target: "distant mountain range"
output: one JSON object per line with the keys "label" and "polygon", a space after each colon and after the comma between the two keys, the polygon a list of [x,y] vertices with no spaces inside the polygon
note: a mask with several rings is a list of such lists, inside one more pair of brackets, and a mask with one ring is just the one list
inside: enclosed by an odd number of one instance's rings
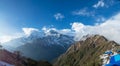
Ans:
{"label": "distant mountain range", "polygon": [[4,48],[12,52],[15,51],[20,51],[24,57],[25,56],[31,58],[35,60],[44,60],[51,61],[59,56],[66,51],[69,47],[70,46],[76,41],[73,40],[73,36],[70,36],[61,34],[58,32],[54,30],[50,30],[46,33],[45,33],[37,31],[32,31],[30,35],[15,39],[10,41],[3,44],[2,44]]}
{"label": "distant mountain range", "polygon": [[[57,32],[53,30],[51,30],[50,29],[49,34],[42,33],[42,36],[40,32],[34,32],[29,35],[30,36],[22,37],[17,39],[11,40],[13,41],[8,42],[2,46],[5,47],[7,49],[13,52],[14,51],[18,51],[24,56],[21,61],[22,61],[22,63],[20,62],[22,65],[23,63],[23,58],[24,60],[25,61],[27,59],[28,63],[26,63],[31,65],[32,66],[37,66],[39,64],[43,66],[43,65],[48,66],[52,66],[52,65],[47,62],[41,61],[39,60],[45,60],[51,62],[54,60],[53,66],[98,66],[102,66],[104,60],[99,57],[103,54],[104,54],[105,51],[111,50],[115,52],[116,52],[116,50],[120,49],[120,45],[117,43],[113,41],[110,41],[103,36],[99,35],[87,35],[82,37],[80,41],[76,42],[74,41],[72,36],[64,35]],[[14,54],[11,54],[11,53],[5,50],[3,51],[5,52],[1,54],[3,54],[7,52],[9,54],[4,55],[4,57],[9,57],[9,56],[14,58],[13,56],[18,57]],[[3,55],[0,55],[0,59],[4,58],[3,57]],[[9,46],[11,43],[11,45],[13,44],[15,46]],[[34,62],[36,64],[30,64]],[[29,58],[31,58],[33,58],[32,59],[28,59]],[[1,49],[0,52],[2,52]],[[31,60],[33,59],[34,59],[35,60]],[[38,61],[33,61],[36,60]],[[36,62],[39,61],[41,62]],[[28,57],[26,58],[24,57]],[[17,62],[16,60],[15,62]],[[17,45],[18,44],[20,45]],[[47,64],[49,65],[46,65]]]}
{"label": "distant mountain range", "polygon": [[84,36],[84,40],[79,40],[81,41],[77,42],[70,47],[69,48],[65,53],[58,58],[54,64],[54,66],[102,66],[103,61],[104,60],[100,59],[100,55],[104,54],[105,51],[110,50],[116,52],[116,50],[120,49],[120,45],[113,41],[111,41],[107,40],[104,36],[96,35],[92,35],[90,36],[86,36],[86,40]]}

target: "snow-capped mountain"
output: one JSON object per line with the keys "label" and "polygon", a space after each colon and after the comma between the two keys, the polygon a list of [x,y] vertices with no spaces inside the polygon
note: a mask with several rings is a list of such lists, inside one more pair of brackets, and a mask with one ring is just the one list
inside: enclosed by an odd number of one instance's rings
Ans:
{"label": "snow-capped mountain", "polygon": [[4,46],[9,46],[15,48],[23,45],[27,43],[36,42],[40,42],[45,43],[42,45],[46,45],[57,44],[63,46],[66,44],[67,45],[72,44],[74,41],[72,36],[65,35],[61,34],[58,32],[54,30],[50,30],[46,32],[34,31],[32,31],[31,34],[23,36],[24,37],[17,38],[10,41],[2,44]]}
{"label": "snow-capped mountain", "polygon": [[[53,44],[59,45],[63,47],[67,45],[71,45],[74,41],[72,36],[65,35],[61,34],[54,30],[50,30],[46,33],[38,32],[33,32],[28,38],[27,36],[28,41],[30,41],[32,40],[33,43],[43,43],[40,45],[49,46],[55,45]],[[30,43],[32,42],[28,42]]]}
{"label": "snow-capped mountain", "polygon": [[[24,56],[26,56],[32,58],[36,60],[45,60],[50,61],[57,57],[61,54],[65,52],[69,47],[70,46],[74,43],[73,36],[70,36],[61,34],[58,32],[54,30],[50,30],[46,32],[34,31],[32,31],[31,34],[25,36],[20,38],[15,39],[9,42],[3,44],[3,48],[4,47],[9,50],[11,51],[15,51],[17,50],[22,52]],[[30,53],[33,52],[33,54]]]}

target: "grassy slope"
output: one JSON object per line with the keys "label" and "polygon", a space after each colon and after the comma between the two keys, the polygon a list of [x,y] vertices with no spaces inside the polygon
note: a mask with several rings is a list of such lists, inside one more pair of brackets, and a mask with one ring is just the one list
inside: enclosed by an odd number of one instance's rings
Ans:
{"label": "grassy slope", "polygon": [[116,46],[118,45],[114,42],[110,41],[108,41],[105,37],[96,35],[96,36],[88,38],[84,41],[77,42],[76,44],[71,46],[66,53],[59,57],[58,60],[54,65],[55,66],[101,66],[102,63],[100,62],[102,61],[99,56],[105,52],[106,50],[110,50],[112,47],[112,45],[116,45]]}

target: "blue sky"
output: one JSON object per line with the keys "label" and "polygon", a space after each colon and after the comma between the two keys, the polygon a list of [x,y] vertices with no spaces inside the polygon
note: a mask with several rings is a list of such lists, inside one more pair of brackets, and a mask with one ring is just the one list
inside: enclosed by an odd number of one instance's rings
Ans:
{"label": "blue sky", "polygon": [[40,29],[44,27],[44,26],[49,27],[53,27],[57,29],[70,29],[71,27],[70,23],[79,22],[85,25],[90,25],[92,26],[96,24],[97,23],[101,23],[113,16],[120,12],[120,1],[118,0],[0,0],[0,36],[5,35],[9,35],[23,31],[22,30],[22,28],[35,28]]}

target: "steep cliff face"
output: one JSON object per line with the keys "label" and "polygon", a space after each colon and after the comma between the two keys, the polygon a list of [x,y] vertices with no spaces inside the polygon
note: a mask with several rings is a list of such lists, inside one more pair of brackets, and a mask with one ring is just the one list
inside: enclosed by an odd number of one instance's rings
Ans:
{"label": "steep cliff face", "polygon": [[96,35],[88,37],[86,39],[81,41],[77,42],[68,49],[64,54],[60,56],[54,64],[54,66],[101,66],[102,64],[102,60],[100,59],[100,55],[101,55],[107,50],[111,50],[115,51],[120,48],[120,47],[116,42],[107,40],[104,36]]}

